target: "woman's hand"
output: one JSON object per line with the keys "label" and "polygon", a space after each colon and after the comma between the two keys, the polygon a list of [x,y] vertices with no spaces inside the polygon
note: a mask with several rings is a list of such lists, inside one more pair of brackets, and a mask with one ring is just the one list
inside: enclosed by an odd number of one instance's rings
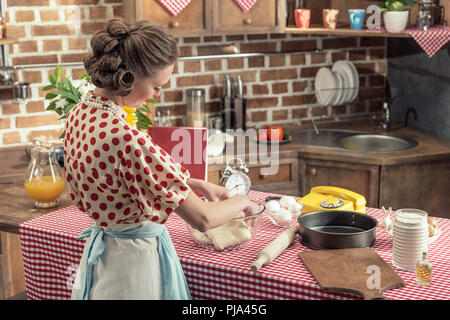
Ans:
{"label": "woman's hand", "polygon": [[230,198],[230,191],[225,187],[216,184],[201,180],[197,179],[190,179],[188,183],[192,189],[198,191],[204,195],[207,199],[209,201],[219,202]]}

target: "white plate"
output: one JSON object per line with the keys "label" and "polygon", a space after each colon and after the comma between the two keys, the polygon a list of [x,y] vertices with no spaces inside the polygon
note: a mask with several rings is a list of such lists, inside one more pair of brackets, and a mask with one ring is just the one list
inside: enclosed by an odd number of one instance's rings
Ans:
{"label": "white plate", "polygon": [[319,70],[316,75],[315,82],[315,91],[317,100],[320,104],[325,106],[330,104],[330,103],[334,98],[336,91],[336,81],[330,69],[322,66]]}
{"label": "white plate", "polygon": [[353,102],[356,98],[358,94],[359,90],[359,85],[360,85],[359,81],[359,77],[358,72],[356,68],[353,63],[349,61],[345,61],[345,62],[351,70],[353,75],[353,85],[354,89],[352,90],[352,94],[350,98],[349,102]]}
{"label": "white plate", "polygon": [[349,89],[354,86],[353,76],[353,72],[345,62],[346,61],[340,60],[335,63],[332,68],[332,71],[336,72],[342,75],[344,79],[344,90],[343,99],[342,103],[348,103],[353,93],[353,89]]}
{"label": "white plate", "polygon": [[345,96],[345,93],[343,89],[345,85],[344,82],[345,80],[343,75],[337,72],[333,72],[333,73],[337,80],[337,88],[335,101],[333,105],[339,105],[343,104]]}

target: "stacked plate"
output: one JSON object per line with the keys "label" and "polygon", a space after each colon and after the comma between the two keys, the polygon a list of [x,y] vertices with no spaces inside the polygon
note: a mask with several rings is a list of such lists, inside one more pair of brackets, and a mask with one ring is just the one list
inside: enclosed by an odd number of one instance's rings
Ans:
{"label": "stacked plate", "polygon": [[354,101],[358,94],[359,88],[359,78],[357,70],[353,63],[349,61],[341,60],[335,63],[331,69],[324,67],[319,69],[315,79],[315,92],[317,100],[321,105],[340,105]]}
{"label": "stacked plate", "polygon": [[427,250],[428,240],[428,226],[426,212],[414,209],[401,209],[396,212],[393,230],[393,264],[397,267],[408,270],[414,270],[417,262],[421,257],[423,251]]}

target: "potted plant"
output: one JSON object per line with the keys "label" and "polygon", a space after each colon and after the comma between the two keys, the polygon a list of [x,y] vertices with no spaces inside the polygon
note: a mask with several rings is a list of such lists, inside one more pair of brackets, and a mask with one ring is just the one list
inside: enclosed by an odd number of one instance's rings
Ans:
{"label": "potted plant", "polygon": [[[89,90],[93,90],[95,87],[91,82],[89,75],[85,72],[79,80],[73,80],[73,83],[69,78],[63,77],[62,68],[59,64],[49,76],[50,83],[41,90],[50,92],[46,94],[45,99],[49,100],[50,102],[46,109],[55,111],[60,116],[60,120],[65,121],[69,112],[80,100],[82,96],[86,94]],[[158,102],[156,99],[149,99],[146,104],[139,108],[131,108],[123,105],[124,110],[129,114],[126,120],[129,124],[134,125],[140,130],[147,131],[149,126],[154,125],[147,115],[152,113],[147,104]],[[59,137],[64,139],[64,133]]]}
{"label": "potted plant", "polygon": [[397,33],[403,31],[406,27],[409,20],[409,10],[418,2],[413,0],[387,0],[380,4],[379,6],[383,15],[384,23],[387,31],[393,33]]}

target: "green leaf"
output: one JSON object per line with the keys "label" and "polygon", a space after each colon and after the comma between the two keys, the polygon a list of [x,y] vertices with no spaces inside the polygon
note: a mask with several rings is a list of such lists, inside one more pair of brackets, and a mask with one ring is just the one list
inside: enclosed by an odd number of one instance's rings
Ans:
{"label": "green leaf", "polygon": [[43,88],[42,87],[42,91],[47,91],[53,89],[57,88],[56,87],[55,85],[51,84],[49,85],[48,85]]}
{"label": "green leaf", "polygon": [[148,106],[144,104],[144,105],[141,106],[143,107],[138,108],[137,111],[142,112],[146,112],[151,113],[151,111],[148,107]]}
{"label": "green leaf", "polygon": [[51,83],[51,84],[55,85],[56,84],[56,80],[54,76],[54,74],[50,74],[49,76],[49,80]]}
{"label": "green leaf", "polygon": [[60,107],[58,108],[56,108],[55,111],[57,114],[61,116],[63,111],[64,110]]}
{"label": "green leaf", "polygon": [[62,69],[61,65],[59,65],[55,68],[54,73],[56,78],[56,82],[59,83],[61,81],[62,73]]}
{"label": "green leaf", "polygon": [[46,109],[48,111],[55,110],[56,106],[56,104],[57,103],[54,102],[50,103]]}
{"label": "green leaf", "polygon": [[150,99],[148,99],[147,102],[150,103],[158,103],[161,101],[152,98]]}
{"label": "green leaf", "polygon": [[58,94],[54,93],[56,92],[52,92],[47,94],[46,93],[45,99],[46,99],[50,100],[55,98]]}
{"label": "green leaf", "polygon": [[66,114],[70,112],[69,111],[77,104],[75,103],[70,103],[64,107],[64,111]]}

